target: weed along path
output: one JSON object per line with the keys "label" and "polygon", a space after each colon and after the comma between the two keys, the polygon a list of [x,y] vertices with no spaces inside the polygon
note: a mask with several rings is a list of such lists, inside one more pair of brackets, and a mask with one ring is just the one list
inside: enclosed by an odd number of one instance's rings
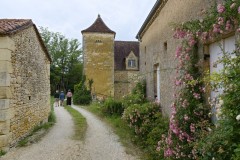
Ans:
{"label": "weed along path", "polygon": [[84,109],[74,106],[72,107],[80,112],[86,119],[88,125],[86,135],[84,141],[76,140],[72,138],[74,134],[74,123],[72,118],[70,114],[62,107],[55,107],[55,113],[57,118],[57,122],[43,138],[39,142],[26,147],[14,148],[10,150],[7,154],[0,158],[0,160],[135,160],[136,158],[130,155],[126,154],[123,146],[118,142],[118,138],[108,126],[92,114]]}
{"label": "weed along path", "polygon": [[88,125],[84,145],[84,149],[89,153],[88,157],[89,156],[91,160],[136,160],[136,158],[130,155],[126,154],[126,153],[123,146],[122,146],[118,140],[118,138],[108,126],[97,118],[96,116],[82,108],[80,108],[76,106],[71,106],[78,111],[86,118]]}

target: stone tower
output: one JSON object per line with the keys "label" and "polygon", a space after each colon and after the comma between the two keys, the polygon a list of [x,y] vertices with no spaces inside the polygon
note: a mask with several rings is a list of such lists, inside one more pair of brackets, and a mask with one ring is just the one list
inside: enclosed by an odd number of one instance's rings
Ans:
{"label": "stone tower", "polygon": [[91,79],[93,80],[92,93],[96,95],[98,98],[102,98],[109,97],[109,96],[114,97],[114,43],[115,35],[116,33],[108,28],[101,18],[99,14],[98,16],[94,23],[88,28],[84,30],[82,30],[83,40],[83,51],[84,63],[84,67],[83,71],[86,76],[87,81]]}

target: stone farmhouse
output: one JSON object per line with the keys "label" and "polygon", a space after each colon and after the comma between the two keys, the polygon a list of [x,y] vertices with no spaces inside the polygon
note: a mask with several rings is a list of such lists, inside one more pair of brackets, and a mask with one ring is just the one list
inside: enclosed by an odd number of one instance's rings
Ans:
{"label": "stone farmhouse", "polygon": [[[203,16],[203,12],[207,10],[215,3],[220,1],[212,0],[157,0],[155,4],[138,32],[136,37],[140,43],[140,73],[145,76],[147,87],[147,93],[148,99],[153,100],[158,100],[162,108],[163,113],[169,115],[171,111],[171,104],[174,100],[173,97],[174,91],[173,86],[174,82],[174,78],[176,75],[176,66],[177,62],[175,58],[175,51],[180,42],[173,38],[174,31],[170,25],[172,22],[176,23],[180,23],[188,21],[195,19],[201,19]],[[222,52],[218,44],[220,42],[225,49],[225,51],[233,51],[235,48],[235,33],[231,33],[223,37],[222,41],[215,42],[210,42],[207,44],[198,44],[198,53],[200,58],[204,60],[203,67],[206,69],[210,69],[210,73],[219,70],[222,66],[220,65],[216,68],[213,67],[213,63],[217,60],[220,55],[219,53]],[[217,92],[210,91],[211,98],[212,97],[216,96]]]}
{"label": "stone farmhouse", "polygon": [[115,41],[115,37],[116,33],[107,27],[100,16],[99,14],[95,21],[88,29],[82,30],[83,40],[84,69],[83,70],[87,80],[93,79],[92,93],[98,98],[113,97],[119,99],[123,96],[129,93],[135,85],[137,81],[137,76],[139,72],[139,42],[129,41]]}
{"label": "stone farmhouse", "polygon": [[50,65],[51,59],[45,46],[35,25],[31,20],[25,19],[0,19],[0,150],[7,150],[12,145],[28,134],[35,126],[47,121],[50,110]]}

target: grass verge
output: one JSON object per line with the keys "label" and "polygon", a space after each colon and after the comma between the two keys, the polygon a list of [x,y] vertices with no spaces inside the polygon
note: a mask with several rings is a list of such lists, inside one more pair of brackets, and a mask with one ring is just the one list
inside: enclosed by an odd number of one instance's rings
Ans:
{"label": "grass verge", "polygon": [[85,117],[84,117],[76,110],[69,106],[65,106],[65,109],[70,113],[73,118],[75,131],[73,138],[77,140],[82,140],[84,139],[87,128],[87,123]]}
{"label": "grass verge", "polygon": [[120,141],[126,149],[126,153],[136,156],[142,156],[142,152],[143,153],[140,148],[136,145],[135,144],[136,139],[135,138],[133,130],[122,120],[120,116],[112,115],[114,116],[105,116],[101,111],[101,107],[97,104],[94,103],[88,106],[82,106],[82,107],[96,115],[100,118],[105,122],[110,125],[116,135],[117,134],[119,137]]}
{"label": "grass verge", "polygon": [[6,151],[0,150],[0,157],[6,154]]}

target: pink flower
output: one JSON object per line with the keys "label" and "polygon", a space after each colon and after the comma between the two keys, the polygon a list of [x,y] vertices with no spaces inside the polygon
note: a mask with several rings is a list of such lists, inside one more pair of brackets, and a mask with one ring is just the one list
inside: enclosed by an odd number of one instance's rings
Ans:
{"label": "pink flower", "polygon": [[188,106],[189,106],[189,104],[187,100],[185,99],[182,104],[182,107],[185,108]]}
{"label": "pink flower", "polygon": [[165,157],[169,157],[173,155],[173,151],[169,148],[168,149],[164,151],[164,155]]}
{"label": "pink flower", "polygon": [[189,118],[185,113],[184,118],[185,121],[189,120]]}
{"label": "pink flower", "polygon": [[186,36],[186,32],[181,29],[176,29],[173,37],[177,39],[184,38]]}
{"label": "pink flower", "polygon": [[176,50],[176,56],[175,54],[176,58],[179,58],[182,51],[182,47],[178,46]]}
{"label": "pink flower", "polygon": [[218,23],[219,25],[223,25],[224,22],[224,18],[223,17],[219,17],[218,19]]}
{"label": "pink flower", "polygon": [[188,62],[190,60],[190,56],[187,54],[186,54],[185,58]]}
{"label": "pink flower", "polygon": [[240,15],[240,5],[238,8],[238,12]]}
{"label": "pink flower", "polygon": [[176,80],[175,83],[176,86],[180,86],[182,83],[181,78],[180,80]]}
{"label": "pink flower", "polygon": [[223,13],[225,10],[225,6],[222,4],[218,4],[217,9],[218,13]]}
{"label": "pink flower", "polygon": [[201,36],[201,40],[204,41],[206,41],[208,37],[208,32],[203,32]]}
{"label": "pink flower", "polygon": [[193,78],[190,74],[186,74],[185,77],[186,80],[193,80]]}
{"label": "pink flower", "polygon": [[219,33],[220,31],[220,26],[217,24],[213,24],[213,32],[215,33]]}
{"label": "pink flower", "polygon": [[190,38],[188,42],[189,46],[194,46],[196,42],[194,38],[191,38],[191,40]]}
{"label": "pink flower", "polygon": [[231,4],[230,8],[233,9],[236,5],[236,3],[232,3],[234,4]]}
{"label": "pink flower", "polygon": [[201,98],[200,94],[196,93],[193,93],[194,98],[196,99],[200,99]]}
{"label": "pink flower", "polygon": [[238,27],[237,32],[240,32],[240,28],[239,29]]}
{"label": "pink flower", "polygon": [[192,122],[190,126],[190,131],[194,133],[195,131],[195,126]]}

